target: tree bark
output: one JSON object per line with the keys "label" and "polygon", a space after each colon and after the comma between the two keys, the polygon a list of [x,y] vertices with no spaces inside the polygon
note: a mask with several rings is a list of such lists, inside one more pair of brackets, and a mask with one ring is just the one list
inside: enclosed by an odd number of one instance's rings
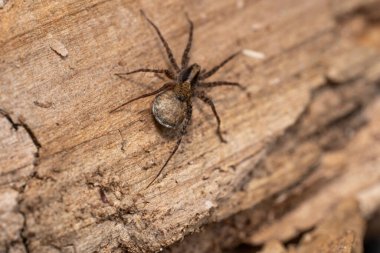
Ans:
{"label": "tree bark", "polygon": [[[231,249],[242,243],[259,247],[260,252],[361,252],[366,222],[380,207],[380,92],[380,0],[271,0],[259,1],[237,0],[215,1],[73,1],[32,1],[8,0],[0,6],[0,185],[0,252],[152,252],[163,250],[170,252],[220,252]],[[179,149],[162,174],[150,187],[146,188],[168,157],[176,142],[155,124],[150,109],[153,98],[139,100],[112,115],[109,111],[132,98],[158,88],[164,80],[155,75],[138,73],[123,80],[113,74],[143,67],[164,68],[168,65],[164,51],[153,29],[140,14],[140,8],[158,25],[178,60],[188,37],[187,12],[195,27],[192,60],[207,70],[240,49],[244,52],[217,73],[214,80],[238,81],[248,89],[246,93],[232,87],[218,87],[207,92],[215,102],[228,143],[223,145],[215,133],[216,121],[210,109],[196,102],[190,128]],[[344,248],[348,251],[335,251]]]}

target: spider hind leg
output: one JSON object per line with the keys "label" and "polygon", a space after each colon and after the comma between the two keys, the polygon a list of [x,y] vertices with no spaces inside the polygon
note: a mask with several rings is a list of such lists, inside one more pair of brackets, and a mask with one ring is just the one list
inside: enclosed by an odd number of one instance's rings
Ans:
{"label": "spider hind leg", "polygon": [[227,142],[224,138],[221,131],[221,121],[219,116],[217,112],[214,104],[211,98],[210,98],[203,92],[198,92],[194,94],[196,97],[202,100],[202,101],[210,106],[217,121],[217,129],[216,131],[219,138],[222,143],[227,143]]}
{"label": "spider hind leg", "polygon": [[152,92],[148,93],[142,95],[132,99],[126,102],[110,111],[110,113],[113,113],[119,111],[120,109],[121,108],[130,103],[143,98],[155,95],[164,91],[170,90],[170,89],[174,88],[174,83],[168,82],[170,83],[165,83],[162,87]]}
{"label": "spider hind leg", "polygon": [[191,120],[192,114],[192,107],[191,102],[188,102],[187,105],[186,117],[183,122],[180,131],[180,135],[178,139],[174,148],[169,156],[166,160],[164,164],[156,175],[153,179],[147,186],[146,188],[149,188],[153,183],[160,175],[171,159],[177,151],[182,141],[183,136],[186,134],[187,127],[189,126]]}

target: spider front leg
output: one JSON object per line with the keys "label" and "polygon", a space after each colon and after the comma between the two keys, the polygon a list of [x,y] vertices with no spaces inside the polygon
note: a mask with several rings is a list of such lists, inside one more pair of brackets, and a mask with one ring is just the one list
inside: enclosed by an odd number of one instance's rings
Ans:
{"label": "spider front leg", "polygon": [[210,106],[217,120],[217,133],[221,142],[226,143],[228,142],[223,138],[221,131],[221,126],[220,128],[221,122],[220,118],[217,112],[214,104],[211,98],[208,97],[205,93],[201,91],[202,92],[197,92],[193,95],[196,97],[200,99],[204,102]]}
{"label": "spider front leg", "polygon": [[216,66],[214,67],[210,70],[202,74],[201,75],[199,79],[200,80],[204,80],[216,73],[218,70],[230,61],[237,56],[240,52],[237,52],[231,55],[226,59]]}
{"label": "spider front leg", "polygon": [[175,80],[174,74],[169,70],[167,69],[155,69],[145,68],[141,68],[129,72],[121,73],[116,73],[114,74],[122,78],[124,74],[125,75],[128,75],[136,73],[142,73],[140,72],[148,73],[165,74],[169,79],[174,80]]}
{"label": "spider front leg", "polygon": [[148,184],[146,188],[148,188],[160,175],[171,159],[177,151],[182,141],[183,136],[187,133],[186,132],[187,128],[190,123],[192,115],[192,106],[191,102],[187,102],[186,116],[181,126],[180,132],[179,133],[180,135],[173,150],[169,156],[166,161],[157,174],[152,181]]}
{"label": "spider front leg", "polygon": [[174,71],[180,72],[180,68],[179,68],[177,63],[170,48],[168,44],[161,33],[159,29],[145,14],[142,10],[140,12],[144,17],[150,24],[153,27],[162,43],[166,51],[169,61],[174,69],[176,70]]}
{"label": "spider front leg", "polygon": [[246,88],[239,83],[235,82],[223,81],[215,81],[213,82],[201,82],[199,83],[199,87],[206,88],[211,88],[219,86],[233,86],[238,87],[242,90],[246,90]]}
{"label": "spider front leg", "polygon": [[121,105],[110,111],[110,113],[113,113],[119,111],[119,109],[128,104],[137,100],[147,97],[155,95],[164,91],[166,91],[174,88],[175,83],[169,82],[170,83],[165,83],[162,87],[154,91],[140,96],[132,99],[126,102]]}
{"label": "spider front leg", "polygon": [[191,48],[193,36],[193,23],[190,19],[186,13],[186,17],[188,21],[189,25],[189,35],[187,44],[185,50],[184,50],[181,63],[182,69],[186,68],[188,66],[189,60],[190,59],[189,55]]}

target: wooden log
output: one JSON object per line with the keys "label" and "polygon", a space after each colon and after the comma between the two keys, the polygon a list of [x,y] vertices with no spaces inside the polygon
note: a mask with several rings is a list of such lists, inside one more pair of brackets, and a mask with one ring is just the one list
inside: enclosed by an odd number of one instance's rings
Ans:
{"label": "wooden log", "polygon": [[[0,252],[153,252],[166,248],[173,252],[209,252],[210,248],[228,249],[242,243],[262,245],[271,241],[286,241],[318,225],[332,206],[349,197],[356,198],[362,208],[361,214],[365,219],[379,207],[367,205],[379,195],[368,193],[380,182],[379,165],[379,98],[380,62],[377,9],[380,4],[379,0],[335,0],[199,1],[183,2],[172,0],[163,2],[141,1],[31,1],[9,0],[0,8],[0,205],[0,223],[7,233],[0,233]],[[138,100],[119,113],[109,114],[110,110],[132,98],[159,87],[163,80],[151,74],[129,76],[127,80],[118,78],[114,73],[144,67],[166,67],[165,54],[153,30],[140,14],[141,8],[160,28],[176,55],[180,56],[187,38],[188,28],[185,12],[189,14],[195,26],[192,60],[208,70],[236,50],[244,50],[242,55],[219,71],[214,78],[241,82],[247,89],[246,93],[230,87],[219,87],[208,92],[215,102],[228,143],[222,144],[215,133],[216,123],[211,110],[196,102],[191,126],[179,150],[157,181],[147,188],[175,145],[175,139],[167,136],[157,127],[150,113],[151,99]],[[322,212],[314,213],[317,205]]]}
{"label": "wooden log", "polygon": [[348,253],[358,253],[363,252],[363,241],[365,226],[365,221],[359,209],[358,203],[354,200],[348,199],[339,204],[337,207],[334,207],[324,220],[311,232],[303,235],[301,240],[298,245],[290,244],[286,249],[279,241],[275,240],[268,241],[260,253],[301,253],[305,252],[312,253],[316,252],[321,253],[335,252]]}
{"label": "wooden log", "polygon": [[288,252],[311,252],[309,253],[318,252],[326,252],[359,253],[363,252],[363,241],[364,236],[365,222],[355,201],[350,200],[346,200],[333,210],[328,216],[312,233],[305,235],[297,249],[293,248]]}

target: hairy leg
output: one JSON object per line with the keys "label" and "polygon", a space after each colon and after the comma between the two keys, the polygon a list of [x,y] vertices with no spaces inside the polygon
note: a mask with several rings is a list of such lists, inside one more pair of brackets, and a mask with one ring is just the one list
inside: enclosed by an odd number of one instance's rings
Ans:
{"label": "hairy leg", "polygon": [[223,138],[221,131],[220,124],[221,126],[221,121],[219,116],[217,112],[214,104],[211,98],[208,97],[205,93],[201,91],[202,92],[197,92],[193,95],[196,97],[200,99],[204,102],[210,106],[217,120],[217,131],[218,137],[219,137],[221,142],[226,143],[228,142]]}
{"label": "hairy leg", "polygon": [[157,174],[152,181],[148,184],[146,188],[148,188],[160,175],[171,159],[174,155],[178,149],[182,141],[183,136],[186,134],[186,131],[191,119],[192,115],[192,106],[190,101],[189,103],[188,101],[187,106],[186,116],[183,123],[182,124],[180,132],[180,137],[179,137],[173,150],[169,156],[166,161]]}
{"label": "hairy leg", "polygon": [[235,82],[223,81],[214,81],[212,82],[200,82],[198,87],[205,88],[211,88],[219,86],[233,86],[238,87],[243,90],[247,89],[239,83]]}
{"label": "hairy leg", "polygon": [[189,35],[186,47],[183,53],[182,58],[181,65],[183,69],[187,67],[190,59],[189,54],[191,49],[193,36],[193,23],[189,18],[187,14],[186,16],[189,23]]}
{"label": "hairy leg", "polygon": [[110,111],[110,113],[113,113],[119,111],[119,109],[128,104],[134,101],[147,97],[152,96],[167,90],[173,89],[175,84],[171,82],[170,83],[166,83],[160,88],[154,91],[140,96],[132,99],[126,102],[121,105]]}
{"label": "hairy leg", "polygon": [[202,80],[206,79],[214,74],[222,67],[230,61],[240,53],[241,52],[237,52],[231,55],[226,59],[216,66],[212,68],[212,69],[201,75],[199,79]]}
{"label": "hairy leg", "polygon": [[120,77],[121,77],[125,75],[131,75],[129,74],[139,73],[143,72],[148,73],[165,74],[168,78],[173,80],[175,79],[173,73],[170,72],[172,71],[165,69],[158,69],[140,68],[142,69],[137,69],[129,72],[121,73],[116,73],[114,74]]}
{"label": "hairy leg", "polygon": [[161,41],[166,51],[169,61],[174,69],[178,72],[180,71],[180,70],[176,61],[170,48],[168,44],[162,35],[159,29],[145,14],[141,9],[141,13],[144,17],[152,26],[155,30]]}

